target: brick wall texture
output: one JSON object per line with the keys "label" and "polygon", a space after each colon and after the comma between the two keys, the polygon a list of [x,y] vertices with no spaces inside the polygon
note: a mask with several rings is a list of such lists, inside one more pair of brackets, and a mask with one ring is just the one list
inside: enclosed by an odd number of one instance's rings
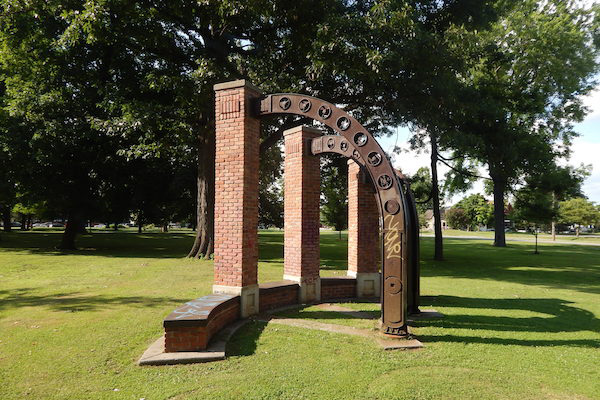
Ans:
{"label": "brick wall texture", "polygon": [[216,91],[216,146],[215,169],[215,219],[214,284],[219,285],[240,287],[257,283],[258,242],[257,230],[258,220],[258,188],[259,154],[260,121],[251,115],[251,100],[259,96],[254,90],[246,86]]}
{"label": "brick wall texture", "polygon": [[289,286],[291,285],[283,285],[266,289],[260,288],[260,310],[261,312],[278,308],[290,305],[298,304],[298,300],[299,286],[297,285]]}
{"label": "brick wall texture", "polygon": [[356,297],[357,283],[356,279],[346,278],[321,278],[321,300],[347,299]]}
{"label": "brick wall texture", "polygon": [[348,270],[359,273],[369,273],[378,272],[380,263],[379,230],[379,212],[372,183],[367,179],[361,176],[360,166],[353,161],[349,161],[348,166]]}
{"label": "brick wall texture", "polygon": [[196,351],[205,350],[212,336],[229,324],[240,318],[240,303],[238,297],[237,301],[230,301],[226,307],[216,308],[209,316],[208,320],[204,326],[183,326],[165,327],[165,352]]}
{"label": "brick wall texture", "polygon": [[319,203],[320,193],[320,170],[319,157],[310,154],[310,139],[319,136],[319,132],[313,129],[304,127],[289,129],[284,134],[285,153],[284,170],[284,275],[302,278],[303,282],[313,282],[315,278],[319,277],[320,253],[319,245],[320,207]]}

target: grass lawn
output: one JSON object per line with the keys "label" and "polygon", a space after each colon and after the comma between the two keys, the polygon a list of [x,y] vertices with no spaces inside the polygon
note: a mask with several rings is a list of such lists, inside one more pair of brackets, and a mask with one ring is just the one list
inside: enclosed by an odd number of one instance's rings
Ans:
{"label": "grass lawn", "polygon": [[[556,234],[556,241],[560,242],[569,241],[573,241],[575,244],[579,242],[600,244],[600,234],[587,234],[582,233],[579,238],[574,234]],[[449,229],[443,231],[443,236],[473,236],[491,239],[494,239],[494,231],[468,231]],[[525,232],[506,232],[506,240],[515,239],[535,240],[535,236],[533,234]],[[547,233],[541,233],[537,236],[539,240],[548,241],[552,241],[552,235]],[[433,235],[434,231],[428,231],[422,230],[421,234],[429,235]]]}
{"label": "grass lawn", "polygon": [[[81,250],[63,254],[52,250],[60,235],[52,231],[0,234],[0,400],[15,399],[345,399],[600,399],[600,247],[542,244],[540,255],[532,255],[532,244],[518,242],[505,249],[492,248],[489,241],[446,239],[446,262],[432,262],[432,238],[422,238],[423,308],[432,307],[447,315],[444,319],[418,323],[415,331],[426,347],[417,351],[383,351],[370,339],[252,321],[236,334],[228,346],[228,360],[205,364],[159,367],[138,367],[135,363],[144,350],[162,334],[161,321],[176,305],[211,292],[212,262],[181,259],[193,242],[189,232],[135,234],[102,232],[80,238]],[[260,233],[260,281],[282,279],[283,235],[279,232]],[[322,276],[345,275],[346,242],[338,240],[337,233],[322,233]],[[326,322],[368,327],[373,321],[348,319],[310,308],[296,312],[299,316]],[[358,309],[377,311],[373,304],[353,304]]]}

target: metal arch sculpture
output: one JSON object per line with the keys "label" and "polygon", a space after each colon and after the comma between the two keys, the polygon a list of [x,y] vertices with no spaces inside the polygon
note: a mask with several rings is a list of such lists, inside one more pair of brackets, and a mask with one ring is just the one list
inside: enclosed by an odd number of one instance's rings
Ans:
{"label": "metal arch sculpture", "polygon": [[291,114],[311,118],[324,124],[338,132],[340,136],[323,136],[312,141],[312,153],[335,152],[352,158],[366,169],[376,189],[376,197],[380,213],[382,226],[382,332],[390,335],[403,336],[407,334],[407,303],[408,254],[405,198],[395,171],[382,149],[372,135],[353,117],[330,103],[314,97],[290,93],[268,95],[260,98],[259,116],[274,114]]}

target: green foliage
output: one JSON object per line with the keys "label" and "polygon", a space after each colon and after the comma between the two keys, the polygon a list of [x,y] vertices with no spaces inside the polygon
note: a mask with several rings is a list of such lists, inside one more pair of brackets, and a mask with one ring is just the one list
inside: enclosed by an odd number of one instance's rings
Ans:
{"label": "green foliage", "polygon": [[261,156],[260,160],[259,191],[259,226],[264,228],[271,227],[283,228],[284,224],[283,217],[284,208],[282,170],[282,163],[283,159],[281,149],[277,146],[273,146],[265,151]]}
{"label": "green foliage", "polygon": [[445,214],[445,218],[450,228],[455,229],[462,230],[466,230],[471,228],[471,220],[469,216],[463,208],[453,207],[446,210]]}
{"label": "green foliage", "polygon": [[537,230],[540,225],[548,224],[557,217],[557,209],[551,194],[544,192],[533,190],[529,187],[525,187],[516,192],[515,196],[513,216],[515,222],[520,223]]}
{"label": "green foliage", "polygon": [[593,203],[584,198],[580,197],[560,202],[559,207],[559,216],[562,223],[577,225],[577,233],[579,233],[579,228],[582,226],[596,224],[600,223],[600,213],[597,206]]}
{"label": "green foliage", "polygon": [[[417,210],[422,215],[427,210],[432,208],[432,182],[429,168],[425,167],[420,167],[414,175],[410,177],[410,186],[415,198]],[[423,222],[424,218],[418,218]]]}
{"label": "green foliage", "polygon": [[442,119],[441,148],[449,148],[462,158],[470,159],[486,166],[493,183],[494,196],[496,200],[496,233],[499,245],[503,243],[503,207],[500,203],[508,191],[523,181],[524,177],[544,170],[555,164],[556,159],[568,154],[570,144],[574,136],[573,123],[582,120],[586,111],[581,99],[595,86],[594,77],[598,70],[597,21],[596,5],[590,10],[580,9],[575,1],[523,1],[507,3],[508,7],[499,11],[499,17],[483,30],[463,32],[460,46],[464,60],[463,68],[456,71],[459,83],[452,101],[444,103],[437,115]]}
{"label": "green foliage", "polygon": [[487,226],[493,223],[494,211],[493,205],[480,194],[473,194],[459,201],[453,208],[462,209],[465,213],[461,217],[462,221],[461,225],[466,227],[471,230],[474,230],[481,226]]}
{"label": "green foliage", "polygon": [[335,230],[340,231],[347,227],[348,219],[348,202],[347,198],[348,194],[348,182],[346,160],[341,158],[335,158],[331,159],[326,159],[322,162],[321,171],[321,190],[322,194],[321,201],[321,220],[323,224],[334,228]]}

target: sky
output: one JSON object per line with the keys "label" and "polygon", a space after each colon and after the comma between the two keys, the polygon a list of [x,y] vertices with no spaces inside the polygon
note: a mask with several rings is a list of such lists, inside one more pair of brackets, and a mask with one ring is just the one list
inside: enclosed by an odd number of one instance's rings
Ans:
{"label": "sky", "polygon": [[[565,161],[566,164],[577,166],[584,164],[592,166],[592,175],[585,180],[582,189],[588,199],[600,205],[600,90],[597,90],[585,98],[585,104],[591,109],[584,121],[575,125],[574,129],[580,136],[573,141],[571,158]],[[393,158],[394,167],[398,168],[410,175],[414,174],[420,167],[429,167],[430,163],[429,154],[424,152],[419,153],[409,150],[408,138],[412,135],[408,129],[400,127],[392,136],[377,139],[381,146],[389,154],[393,154],[394,145],[396,144],[404,150],[401,154],[395,154]],[[470,191],[455,196],[447,201],[447,205],[452,205],[467,195],[474,193],[483,193],[483,182],[478,181]],[[443,175],[450,169],[438,162],[439,179],[443,179]],[[484,169],[480,172],[487,177]]]}

